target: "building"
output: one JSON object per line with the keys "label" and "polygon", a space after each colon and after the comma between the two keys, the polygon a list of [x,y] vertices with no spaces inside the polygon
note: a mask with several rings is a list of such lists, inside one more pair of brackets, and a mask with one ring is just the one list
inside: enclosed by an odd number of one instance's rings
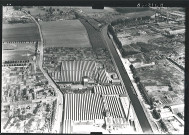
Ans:
{"label": "building", "polygon": [[112,85],[120,85],[121,84],[121,80],[117,79],[112,79],[114,80],[111,80]]}

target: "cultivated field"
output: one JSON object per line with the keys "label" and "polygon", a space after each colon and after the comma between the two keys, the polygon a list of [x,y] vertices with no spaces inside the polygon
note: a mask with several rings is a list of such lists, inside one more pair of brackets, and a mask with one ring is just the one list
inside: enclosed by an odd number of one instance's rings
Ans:
{"label": "cultivated field", "polygon": [[40,22],[41,28],[42,28],[42,32],[44,39],[45,43],[45,47],[91,47],[85,27],[81,24],[79,20],[66,20],[62,21],[58,21],[44,22]]}
{"label": "cultivated field", "polygon": [[35,23],[27,23],[23,24],[19,23],[20,24],[3,24],[2,29],[2,41],[5,42],[22,42],[39,41],[40,39],[39,32],[37,27]]}

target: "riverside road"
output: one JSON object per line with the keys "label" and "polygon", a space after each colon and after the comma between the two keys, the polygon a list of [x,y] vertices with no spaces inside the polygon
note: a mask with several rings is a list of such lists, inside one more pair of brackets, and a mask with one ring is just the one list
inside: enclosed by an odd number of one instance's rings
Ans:
{"label": "riverside road", "polygon": [[138,98],[136,94],[133,93],[131,80],[130,79],[128,75],[120,58],[117,52],[115,47],[112,42],[107,33],[107,26],[102,29],[102,36],[106,42],[106,43],[110,50],[112,54],[113,58],[115,61],[121,76],[124,84],[127,90],[129,97],[134,108],[136,114],[138,118],[140,124],[144,133],[153,133],[151,127],[147,118],[142,107]]}

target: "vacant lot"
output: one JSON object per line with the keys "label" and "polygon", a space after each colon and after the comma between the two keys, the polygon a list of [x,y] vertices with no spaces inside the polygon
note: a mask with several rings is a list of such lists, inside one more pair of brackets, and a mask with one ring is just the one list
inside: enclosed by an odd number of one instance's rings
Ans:
{"label": "vacant lot", "polygon": [[39,7],[34,6],[30,8],[26,7],[22,8],[27,11],[30,11],[30,14],[34,16],[38,15],[41,14],[39,15],[43,15],[47,12],[44,10],[43,10]]}
{"label": "vacant lot", "polygon": [[44,22],[40,22],[41,28],[42,28],[42,32],[44,39],[45,43],[45,47],[91,47],[85,27],[81,24],[79,20],[66,20],[62,21],[58,21]]}
{"label": "vacant lot", "polygon": [[24,24],[21,23],[17,24],[3,24],[2,31],[2,41],[5,42],[12,42],[21,41],[25,42],[24,41],[28,42],[33,41],[39,41],[40,39],[39,32],[37,27],[35,23],[28,23]]}
{"label": "vacant lot", "polygon": [[175,85],[173,89],[176,90],[183,90],[184,88],[184,73],[177,70],[176,66],[170,63],[169,61],[165,60],[159,60],[156,66],[152,67],[154,68],[150,67],[149,67],[137,69],[137,73],[139,77],[140,75],[141,82],[144,84],[150,84],[150,82],[155,83],[156,83],[156,85],[161,84],[165,85],[170,82],[170,83]]}

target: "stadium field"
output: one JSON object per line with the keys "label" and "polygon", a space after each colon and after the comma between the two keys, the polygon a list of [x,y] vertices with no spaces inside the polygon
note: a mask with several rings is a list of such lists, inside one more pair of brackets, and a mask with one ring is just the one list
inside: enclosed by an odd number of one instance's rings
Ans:
{"label": "stadium field", "polygon": [[44,22],[40,22],[40,23],[45,44],[44,48],[45,47],[91,47],[89,40],[88,35],[85,28],[81,23],[79,20],[65,20],[63,21],[58,21]]}
{"label": "stadium field", "polygon": [[2,31],[2,41],[5,42],[27,42],[40,41],[40,38],[38,29],[36,24],[34,23],[26,23],[24,24],[20,23],[18,24],[3,24]]}

